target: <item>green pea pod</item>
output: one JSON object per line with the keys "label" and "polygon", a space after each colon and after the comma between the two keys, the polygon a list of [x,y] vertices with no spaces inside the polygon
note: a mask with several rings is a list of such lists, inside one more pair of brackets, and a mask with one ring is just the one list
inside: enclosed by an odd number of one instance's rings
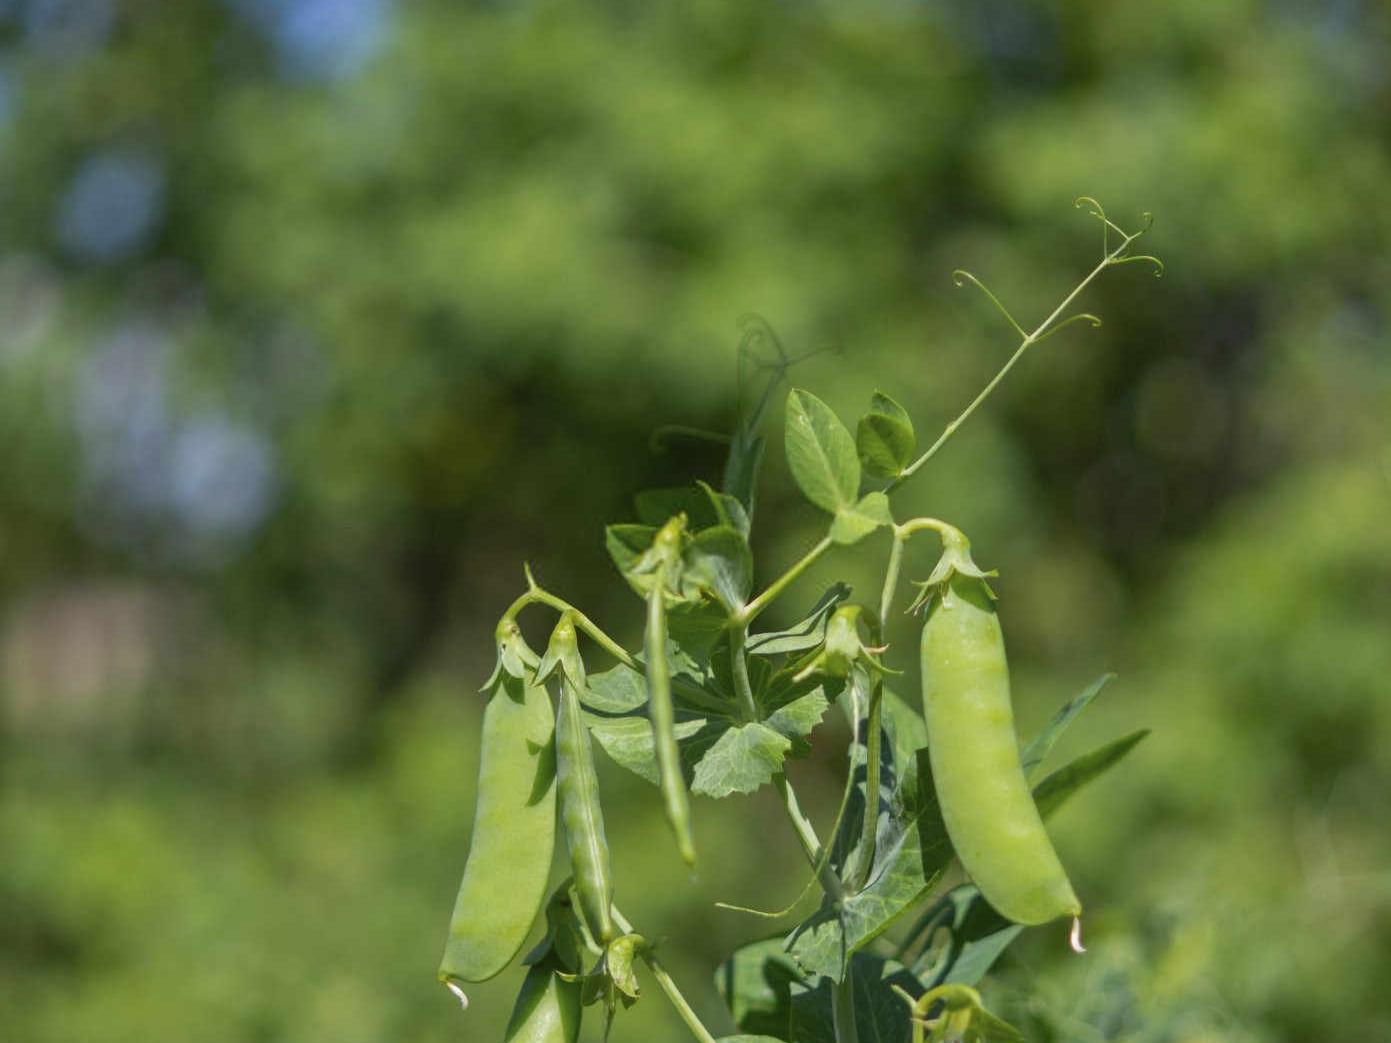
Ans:
{"label": "green pea pod", "polygon": [[666,816],[673,832],[681,858],[690,866],[694,866],[696,858],[690,824],[689,798],[682,772],[679,749],[676,738],[669,663],[666,656],[667,624],[664,585],[658,581],[647,594],[647,623],[645,637],[645,663],[649,694],[649,714],[653,730],[655,753],[660,775],[660,786],[664,801]]}
{"label": "green pea pod", "polygon": [[921,638],[922,683],[930,762],[944,822],[960,861],[988,901],[1004,916],[1021,924],[1039,924],[1064,916],[1078,916],[1082,908],[1048,837],[1023,773],[1013,721],[1005,646],[992,595],[980,574],[951,570],[931,596]]}
{"label": "green pea pod", "polygon": [[552,740],[555,724],[550,700],[544,688],[504,674],[484,713],[476,805],[471,846],[452,915],[447,945],[438,973],[442,981],[482,982],[501,972],[519,951],[543,903],[554,848],[556,787]]}
{"label": "green pea pod", "polygon": [[556,767],[562,819],[571,860],[575,890],[583,916],[592,934],[601,945],[607,945],[616,935],[612,912],[612,876],[590,736],[582,718],[577,688],[566,674],[562,673],[560,706],[556,726]]}
{"label": "green pea pod", "polygon": [[505,1031],[504,1043],[574,1043],[578,1040],[581,1021],[581,983],[577,980],[566,981],[558,972],[560,965],[554,957],[549,956],[529,969]]}

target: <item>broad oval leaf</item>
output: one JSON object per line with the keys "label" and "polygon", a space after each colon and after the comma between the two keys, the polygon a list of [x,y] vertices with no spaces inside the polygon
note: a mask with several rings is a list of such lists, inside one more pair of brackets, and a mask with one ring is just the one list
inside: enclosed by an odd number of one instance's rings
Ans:
{"label": "broad oval leaf", "polygon": [[831,513],[853,503],[857,497],[860,479],[860,462],[850,433],[827,405],[805,390],[792,390],[787,398],[785,433],[787,463],[797,484],[810,502]]}
{"label": "broad oval leaf", "polygon": [[870,410],[857,424],[856,441],[859,459],[867,472],[877,477],[889,479],[898,477],[911,461],[916,447],[916,437],[911,420],[903,407],[884,393],[876,391],[872,397]]}
{"label": "broad oval leaf", "polygon": [[783,941],[780,935],[746,945],[735,951],[716,971],[715,984],[735,1023],[743,1032],[773,1034],[726,1037],[731,1040],[787,1039],[790,1030],[791,986],[800,981],[801,975],[796,963],[783,949]]}
{"label": "broad oval leaf", "polygon": [[880,527],[893,524],[888,498],[883,492],[875,491],[867,494],[855,503],[838,509],[830,529],[830,538],[836,543],[845,545],[854,544]]}
{"label": "broad oval leaf", "polygon": [[[861,952],[853,957],[854,1017],[860,1042],[906,1043],[910,1036],[911,1023],[909,1007],[892,987],[896,985],[913,995],[922,990],[916,979],[901,963]],[[792,985],[791,1038],[800,1043],[837,1043],[832,1006],[832,987],[830,981],[813,979]]]}
{"label": "broad oval leaf", "polygon": [[644,553],[650,548],[657,533],[657,528],[646,524],[611,524],[605,528],[606,547],[611,558],[621,573],[627,577]]}
{"label": "broad oval leaf", "polygon": [[707,496],[717,516],[717,524],[727,525],[736,529],[747,539],[750,533],[751,525],[748,513],[743,503],[733,495],[716,490],[706,483],[698,480],[696,484]]}
{"label": "broad oval leaf", "polygon": [[712,592],[731,615],[742,609],[752,586],[753,562],[751,551],[744,536],[732,526],[720,525],[700,531],[692,539],[686,553],[687,564],[686,579],[694,579]]}
{"label": "broad oval leaf", "polygon": [[[654,738],[651,722],[646,716],[604,717],[586,713],[584,720],[594,738],[614,762],[654,785],[659,785],[660,773],[656,760]],[[695,760],[706,747],[697,738],[707,727],[707,720],[699,718],[676,722],[674,730],[681,747],[683,767],[688,772]]]}
{"label": "broad oval leaf", "polygon": [[623,664],[619,664],[608,670],[588,675],[586,686],[580,693],[581,701],[589,708],[612,714],[619,714],[631,711],[645,704],[648,698],[645,678],[637,671]]}

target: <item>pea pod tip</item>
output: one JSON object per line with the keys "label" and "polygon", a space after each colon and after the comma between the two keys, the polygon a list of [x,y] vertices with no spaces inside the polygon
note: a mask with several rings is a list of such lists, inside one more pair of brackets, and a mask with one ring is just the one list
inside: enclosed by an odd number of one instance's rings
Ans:
{"label": "pea pod tip", "polygon": [[444,983],[449,990],[460,1002],[462,1009],[467,1010],[469,1006],[469,1001],[467,996],[459,985],[452,981],[446,980]]}
{"label": "pea pod tip", "polygon": [[1076,953],[1081,954],[1087,951],[1085,947],[1082,943],[1081,934],[1081,923],[1080,916],[1074,917],[1069,937],[1069,943],[1072,950]]}

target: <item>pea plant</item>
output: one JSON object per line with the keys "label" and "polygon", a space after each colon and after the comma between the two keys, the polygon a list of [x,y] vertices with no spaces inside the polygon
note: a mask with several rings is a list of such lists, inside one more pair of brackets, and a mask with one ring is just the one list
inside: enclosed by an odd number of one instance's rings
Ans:
{"label": "pea plant", "polygon": [[[826,534],[756,595],[749,539],[764,441],[759,429],[791,362],[781,349],[760,399],[732,432],[720,489],[703,483],[637,494],[637,522],[609,525],[606,546],[621,576],[646,607],[642,649],[625,649],[579,608],[540,585],[527,568],[526,587],[497,622],[497,665],[488,681],[473,835],[439,976],[467,1007],[464,984],[490,979],[514,963],[544,909],[544,938],[522,958],[523,982],[504,1037],[511,1043],[574,1043],[584,1008],[600,1008],[607,1036],[618,1010],[637,1002],[643,965],[699,1043],[715,1043],[648,941],[617,907],[593,747],[656,787],[680,858],[695,866],[689,793],[719,799],[771,787],[806,858],[820,902],[802,922],[737,949],[716,972],[716,983],[741,1034],[723,1042],[1000,1041],[1024,1038],[985,1007],[975,986],[1026,926],[1071,921],[1071,945],[1080,952],[1081,906],[1043,824],[1065,801],[1124,757],[1147,733],[1130,733],[1039,777],[1050,748],[1108,680],[1104,676],[1072,700],[1022,750],[1015,733],[1003,636],[992,591],[961,530],[937,518],[895,519],[889,497],[931,461],[1031,348],[1076,322],[1100,323],[1095,315],[1067,312],[1102,271],[1130,262],[1162,263],[1131,248],[1149,227],[1127,233],[1087,197],[1076,201],[1103,225],[1102,259],[1034,330],[1026,331],[982,281],[962,270],[954,280],[980,289],[1020,338],[1010,358],[921,454],[907,410],[878,392],[852,434],[823,401],[803,389],[786,394],[785,455],[796,486],[829,517]],[[855,603],[842,582],[825,591],[804,618],[784,630],[755,630],[759,618],[815,561],[881,530],[892,536],[878,604]],[[921,613],[922,705],[894,692],[883,627],[895,607],[907,543],[921,532],[935,535],[943,551],[908,610]],[[834,821],[823,835],[812,825],[784,771],[786,759],[808,754],[814,731],[834,706],[851,726],[844,788]],[[523,639],[517,616],[532,605],[557,614],[546,649],[538,656]],[[568,852],[569,878],[549,887],[557,827]],[[767,920],[792,915],[806,893],[782,912],[740,911]],[[969,882],[942,887],[955,860]],[[612,665],[591,672],[585,659],[596,650]]]}

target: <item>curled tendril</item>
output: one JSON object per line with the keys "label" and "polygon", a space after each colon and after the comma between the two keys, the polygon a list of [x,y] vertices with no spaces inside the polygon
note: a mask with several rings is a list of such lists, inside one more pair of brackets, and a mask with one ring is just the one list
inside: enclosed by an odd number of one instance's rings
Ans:
{"label": "curled tendril", "polygon": [[1110,254],[1109,238],[1110,230],[1115,229],[1124,239],[1125,233],[1111,222],[1099,201],[1089,196],[1080,196],[1074,200],[1074,208],[1080,208],[1085,204],[1089,209],[1089,214],[1101,222],[1103,230],[1103,256]]}
{"label": "curled tendril", "polygon": [[1112,265],[1117,265],[1135,262],[1149,262],[1155,266],[1154,277],[1158,278],[1162,277],[1166,270],[1163,261],[1152,255],[1127,255],[1116,259],[1111,262]]}
{"label": "curled tendril", "polygon": [[1076,198],[1073,204],[1075,208],[1080,208],[1085,204],[1091,208],[1091,214],[1104,221],[1106,217],[1104,209],[1098,200],[1093,197],[1084,195]]}
{"label": "curled tendril", "polygon": [[[790,355],[769,322],[760,314],[751,312],[742,315],[736,323],[743,332],[738,349],[739,364],[736,370],[736,391],[740,429],[746,431],[756,429],[772,399],[773,393],[791,368],[807,359],[826,352],[840,354],[841,348],[836,344],[823,345],[797,355]],[[754,373],[768,373],[768,379],[759,400],[752,410],[745,410],[745,360]],[[771,345],[777,358],[762,357],[755,349],[758,344]]]}
{"label": "curled tendril", "polygon": [[969,282],[981,290],[1015,330],[1023,337],[1027,338],[1028,334],[1014,318],[998,298],[983,282],[970,272],[963,269],[957,269],[952,272],[953,283],[958,287],[963,289]]}
{"label": "curled tendril", "polygon": [[1103,224],[1103,256],[1109,256],[1111,252],[1109,235],[1113,231],[1123,240],[1120,249],[1122,255],[1111,260],[1112,264],[1124,263],[1131,260],[1148,260],[1157,265],[1156,278],[1163,274],[1163,264],[1157,258],[1150,256],[1125,256],[1123,252],[1132,242],[1150,231],[1154,223],[1154,215],[1147,211],[1141,214],[1143,225],[1137,232],[1128,232],[1109,218],[1100,203],[1092,196],[1079,196],[1074,201],[1074,207],[1088,206],[1090,215],[1097,218]]}
{"label": "curled tendril", "polygon": [[1047,339],[1068,326],[1078,322],[1088,322],[1092,328],[1100,328],[1103,324],[1099,317],[1091,313],[1077,313],[1055,324],[1036,339],[1036,343]]}
{"label": "curled tendril", "polygon": [[[790,365],[789,357],[779,337],[768,321],[761,314],[750,312],[738,317],[737,326],[743,333],[738,350],[740,355],[748,359],[761,369],[774,369]],[[767,344],[772,346],[777,355],[777,362],[769,362],[756,356],[754,349],[757,344]]]}

